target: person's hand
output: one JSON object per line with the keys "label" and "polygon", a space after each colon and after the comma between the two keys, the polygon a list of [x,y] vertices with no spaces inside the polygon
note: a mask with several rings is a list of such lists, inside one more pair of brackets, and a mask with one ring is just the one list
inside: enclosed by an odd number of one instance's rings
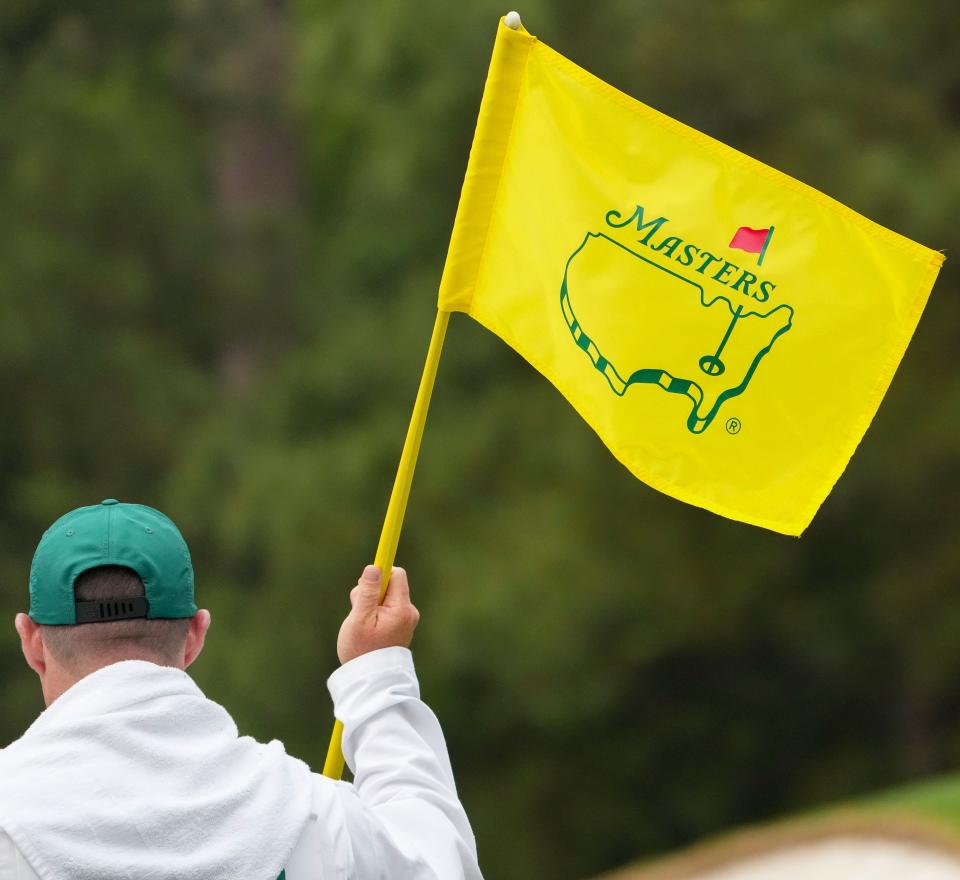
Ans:
{"label": "person's hand", "polygon": [[342,664],[361,655],[384,647],[399,646],[408,647],[419,619],[419,612],[411,602],[406,572],[403,568],[394,566],[383,603],[379,604],[381,585],[381,574],[379,568],[369,564],[350,594],[352,609],[341,626],[337,642],[337,653]]}

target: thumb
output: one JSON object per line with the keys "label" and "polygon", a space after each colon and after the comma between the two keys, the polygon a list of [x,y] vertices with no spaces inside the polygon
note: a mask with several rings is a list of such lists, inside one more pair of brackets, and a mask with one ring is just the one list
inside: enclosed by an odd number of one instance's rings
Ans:
{"label": "thumb", "polygon": [[362,615],[373,610],[379,605],[381,586],[381,571],[376,565],[367,565],[364,570],[354,592],[353,611]]}

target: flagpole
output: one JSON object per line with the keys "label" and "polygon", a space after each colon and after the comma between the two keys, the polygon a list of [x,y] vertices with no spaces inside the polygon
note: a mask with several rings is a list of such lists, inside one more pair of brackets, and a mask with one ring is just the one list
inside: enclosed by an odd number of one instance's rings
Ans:
{"label": "flagpole", "polygon": [[[387,589],[413,478],[450,313],[438,309],[421,379],[388,505],[376,553],[374,563],[382,571],[381,603]],[[338,718],[334,724],[322,773],[327,777],[338,780],[342,777],[344,766],[342,747],[343,724]]]}
{"label": "flagpole", "polygon": [[772,224],[769,228],[768,233],[765,239],[758,258],[757,264],[762,266],[763,259],[774,231],[774,227]]}

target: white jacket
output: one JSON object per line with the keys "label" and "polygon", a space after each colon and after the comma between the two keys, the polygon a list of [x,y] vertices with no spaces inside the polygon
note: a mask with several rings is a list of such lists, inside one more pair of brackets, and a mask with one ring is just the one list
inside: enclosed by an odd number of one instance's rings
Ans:
{"label": "white jacket", "polygon": [[278,741],[263,744],[239,735],[226,710],[205,697],[186,672],[141,661],[125,661],[103,668],[80,680],[46,709],[21,738],[0,752],[0,880],[275,880],[279,875],[294,880],[482,880],[472,831],[457,795],[441,729],[433,712],[421,701],[411,654],[406,648],[388,648],[366,654],[340,667],[327,681],[336,714],[344,723],[343,749],[355,783],[332,782],[286,754]]}

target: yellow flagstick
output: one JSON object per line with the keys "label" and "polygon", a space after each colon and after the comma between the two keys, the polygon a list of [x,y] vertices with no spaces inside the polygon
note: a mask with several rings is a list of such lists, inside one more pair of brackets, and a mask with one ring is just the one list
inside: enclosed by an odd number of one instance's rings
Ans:
{"label": "yellow flagstick", "polygon": [[[374,563],[382,572],[381,602],[387,589],[409,495],[437,370],[450,314],[446,311],[438,311],[435,322],[424,368],[389,502],[376,553]],[[343,777],[344,759],[341,746],[343,727],[341,721],[335,720],[322,775],[335,779]]]}

